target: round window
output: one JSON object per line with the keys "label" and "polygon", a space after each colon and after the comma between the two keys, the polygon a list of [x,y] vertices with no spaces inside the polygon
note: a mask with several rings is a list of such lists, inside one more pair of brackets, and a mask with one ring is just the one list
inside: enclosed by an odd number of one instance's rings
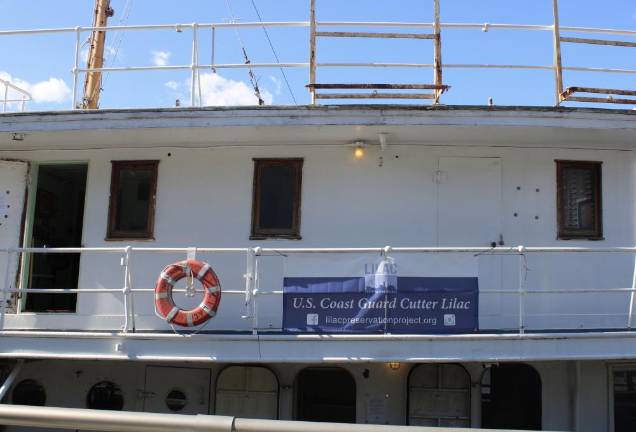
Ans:
{"label": "round window", "polygon": [[88,391],[86,404],[89,409],[115,410],[123,410],[124,398],[120,387],[113,383],[108,381],[103,381],[96,384]]}
{"label": "round window", "polygon": [[44,406],[46,401],[46,393],[44,387],[37,381],[30,379],[26,379],[17,384],[13,390],[12,399],[13,404],[20,405]]}
{"label": "round window", "polygon": [[187,398],[184,392],[177,389],[173,389],[167,394],[165,402],[167,407],[172,411],[177,412],[183,410],[187,404]]}

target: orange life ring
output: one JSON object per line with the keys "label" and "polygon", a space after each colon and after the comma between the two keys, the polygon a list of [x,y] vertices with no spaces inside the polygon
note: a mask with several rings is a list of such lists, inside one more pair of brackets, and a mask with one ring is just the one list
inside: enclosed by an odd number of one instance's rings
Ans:
{"label": "orange life ring", "polygon": [[[221,297],[221,287],[218,277],[209,264],[199,261],[190,259],[166,266],[158,278],[155,288],[155,312],[169,323],[184,327],[193,327],[204,323],[215,316]],[[204,287],[204,297],[202,303],[197,307],[191,310],[183,310],[175,305],[172,293],[176,282],[189,275],[197,278]]]}

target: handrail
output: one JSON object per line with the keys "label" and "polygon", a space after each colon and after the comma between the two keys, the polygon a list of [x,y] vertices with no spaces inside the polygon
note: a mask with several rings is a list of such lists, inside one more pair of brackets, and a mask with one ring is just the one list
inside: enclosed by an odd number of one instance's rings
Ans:
{"label": "handrail", "polygon": [[[75,429],[99,431],[144,432],[171,432],[177,430],[187,432],[352,432],[488,432],[484,429],[383,425],[353,424],[255,419],[240,418],[227,416],[168,414],[141,412],[114,411],[53,407],[41,407],[14,405],[0,405],[0,423],[4,425],[66,429]],[[515,432],[510,430],[502,430],[499,432]]]}
{"label": "handrail", "polygon": [[[0,36],[38,35],[49,34],[75,34],[75,59],[73,67],[72,110],[80,107],[78,86],[80,74],[94,72],[191,71],[190,106],[199,106],[203,104],[200,87],[200,70],[259,68],[309,68],[309,87],[312,103],[317,99],[315,89],[310,85],[316,83],[317,70],[323,68],[400,68],[433,69],[435,82],[440,86],[443,68],[467,70],[478,69],[553,71],[555,75],[555,106],[567,101],[576,102],[592,102],[604,104],[636,104],[636,99],[614,98],[610,95],[604,98],[577,97],[563,92],[563,71],[571,71],[591,73],[636,74],[636,69],[574,66],[563,66],[561,61],[560,44],[574,38],[562,38],[560,34],[600,34],[636,37],[636,30],[593,27],[563,26],[558,23],[558,0],[553,0],[555,14],[553,24],[488,23],[464,22],[442,22],[439,13],[435,13],[435,19],[431,22],[357,21],[318,21],[314,10],[310,20],[288,21],[217,22],[160,24],[119,25],[103,27],[87,26],[31,29],[0,30]],[[365,62],[317,62],[315,49],[316,37],[325,33],[317,31],[318,27],[353,28],[358,27],[373,28],[424,29],[434,31],[429,35],[433,41],[434,54],[432,63],[415,62],[409,63]],[[80,66],[81,35],[86,32],[99,31],[147,31],[171,30],[179,32],[188,31],[192,32],[192,52],[190,64],[154,66],[131,66],[92,68]],[[549,32],[553,34],[555,58],[553,64],[517,64],[443,63],[441,59],[441,30],[448,31],[463,30],[496,31],[534,31]],[[215,61],[216,30],[224,29],[261,28],[309,28],[310,55],[307,61],[228,63]],[[435,105],[439,101],[442,91],[436,90],[431,93],[387,93],[382,95],[371,93],[326,93],[323,98],[332,99],[342,95],[352,98],[369,96],[389,98],[393,94],[396,98],[414,96],[420,99],[431,99]],[[212,30],[211,62],[207,64],[200,63],[198,33],[202,30]],[[5,98],[5,112],[7,102],[21,102]],[[633,46],[636,42],[623,42],[627,46]],[[393,35],[409,35],[404,33],[389,33]],[[439,10],[438,0],[433,0]],[[344,32],[351,35],[356,32]],[[310,0],[314,5],[317,0]]]}
{"label": "handrail", "polygon": [[[462,253],[477,256],[518,256],[518,285],[516,290],[492,289],[479,289],[479,295],[516,295],[518,299],[518,322],[517,331],[521,334],[525,334],[525,298],[530,295],[605,294],[630,294],[627,316],[627,323],[623,329],[632,330],[636,311],[636,247],[528,247],[521,245],[513,247],[395,247],[390,246],[376,247],[305,247],[283,248],[259,247],[135,247],[131,246],[115,247],[34,247],[0,248],[0,252],[8,256],[0,302],[0,330],[5,330],[6,300],[11,293],[36,293],[59,294],[79,293],[86,294],[121,294],[123,297],[124,315],[123,333],[135,331],[134,293],[152,293],[154,289],[147,287],[133,287],[131,275],[131,258],[133,254],[148,253],[216,253],[245,255],[245,289],[222,289],[222,293],[245,296],[245,312],[242,319],[252,319],[252,332],[257,335],[259,327],[256,297],[266,295],[284,295],[283,290],[260,290],[258,279],[258,262],[261,256],[282,256],[310,254],[378,254],[383,256],[399,254],[451,254]],[[59,288],[53,289],[33,287],[13,287],[8,274],[12,257],[23,253],[57,253],[100,253],[121,255],[124,275],[123,288]],[[593,253],[629,254],[635,255],[632,287],[553,289],[527,288],[525,283],[527,271],[526,255],[539,253],[564,253],[568,254]],[[175,289],[180,292],[185,290]]]}
{"label": "handrail", "polygon": [[[26,103],[27,102],[32,100],[32,96],[29,92],[14,84],[9,81],[0,78],[0,85],[4,85],[3,99],[2,97],[3,111],[1,112],[7,112],[8,104],[11,103],[21,103],[21,111],[24,111]],[[21,99],[9,99],[9,89],[11,89],[22,95]]]}

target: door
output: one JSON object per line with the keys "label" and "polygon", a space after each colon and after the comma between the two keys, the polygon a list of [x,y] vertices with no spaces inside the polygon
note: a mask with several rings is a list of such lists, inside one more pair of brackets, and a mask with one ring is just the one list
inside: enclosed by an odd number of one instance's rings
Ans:
{"label": "door", "polygon": [[[20,246],[20,242],[22,233],[23,215],[28,170],[29,166],[26,162],[0,160],[0,249],[16,247]],[[11,287],[15,286],[19,261],[19,254],[11,254],[10,262],[7,262],[8,256],[6,253],[0,253],[0,276],[1,274],[0,283],[4,283],[5,273],[5,269],[8,269],[7,280]]]}
{"label": "door", "polygon": [[302,421],[346,423],[356,423],[356,385],[353,377],[349,372],[341,368],[317,367],[303,369],[298,375],[296,381],[296,420]]}
{"label": "door", "polygon": [[[502,172],[501,159],[494,157],[441,157],[436,177],[438,185],[438,246],[443,247],[463,246],[474,247],[490,247],[503,245],[502,221],[502,190],[501,186]],[[478,256],[479,291],[486,289],[499,290],[502,285],[502,257],[486,254]],[[495,315],[500,313],[501,305],[499,294],[481,295],[479,303],[480,315]]]}
{"label": "door", "polygon": [[484,372],[481,384],[482,406],[482,428],[493,429],[539,430],[542,426],[542,389],[540,376],[533,367],[523,364],[502,364],[488,368]]}
{"label": "door", "polygon": [[501,162],[499,158],[453,157],[443,157],[439,159],[438,182],[438,240],[439,246],[476,246],[487,247],[499,243],[501,233]]}
{"label": "door", "polygon": [[147,366],[146,369],[144,399],[144,412],[190,414],[209,414],[209,402],[211,373],[209,369],[178,367]]}
{"label": "door", "polygon": [[215,414],[245,418],[278,419],[278,394],[279,386],[278,381],[274,373],[265,367],[255,366],[229,366],[220,373],[216,381],[215,404]]}
{"label": "door", "polygon": [[[37,185],[35,193],[35,205],[30,220],[31,232],[30,247],[81,247],[85,196],[86,192],[87,164],[73,163],[71,164],[41,164],[37,170]],[[45,289],[77,289],[80,263],[80,253],[38,253],[29,255],[28,268],[30,269],[26,283],[28,288]],[[26,296],[25,310],[31,312],[75,312],[77,294],[57,294],[33,293]]]}

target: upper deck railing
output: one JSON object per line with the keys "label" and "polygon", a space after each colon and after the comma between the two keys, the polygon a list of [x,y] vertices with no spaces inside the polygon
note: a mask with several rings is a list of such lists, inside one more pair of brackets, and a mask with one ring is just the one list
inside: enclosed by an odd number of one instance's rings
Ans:
{"label": "upper deck railing", "polygon": [[[210,257],[231,256],[239,259],[234,277],[221,280],[223,296],[228,295],[235,299],[230,305],[232,316],[241,318],[246,324],[240,328],[220,327],[218,331],[250,331],[256,334],[260,331],[283,331],[281,325],[268,327],[260,321],[263,314],[272,316],[272,311],[261,311],[262,306],[258,299],[274,297],[280,299],[284,293],[282,285],[279,290],[270,280],[265,288],[266,273],[270,271],[263,260],[273,257],[285,259],[296,256],[355,258],[365,254],[375,254],[382,257],[401,255],[462,255],[475,258],[512,257],[518,276],[512,287],[507,283],[498,288],[480,286],[477,294],[491,302],[496,297],[517,299],[506,304],[507,315],[517,321],[513,324],[505,323],[478,330],[485,331],[524,333],[528,331],[541,332],[565,331],[586,332],[596,330],[633,330],[636,323],[636,247],[497,247],[493,248],[473,247],[421,247],[277,248],[245,247],[229,248],[133,247],[42,248],[16,248],[0,249],[0,255],[7,258],[4,270],[4,284],[0,293],[0,331],[16,328],[7,326],[8,300],[11,295],[21,297],[28,294],[68,294],[121,296],[121,325],[123,333],[141,331],[136,322],[141,316],[139,300],[153,301],[155,289],[149,286],[159,274],[140,275],[133,263],[148,255],[154,257],[179,256],[190,259],[196,255]],[[21,257],[23,268],[30,254],[81,254],[83,266],[94,277],[94,282],[75,288],[46,288],[30,287],[23,276],[15,286],[11,269]],[[568,275],[567,282],[554,287],[528,286],[528,267],[539,274],[546,273],[538,280],[545,281],[553,277],[545,267],[536,262],[528,264],[529,256],[575,256],[575,261],[557,265],[559,271]],[[609,269],[605,274],[601,264],[617,260],[620,255],[627,259],[620,265],[612,268],[611,272],[629,274],[632,287],[610,286],[591,286],[585,283],[584,268],[593,266],[595,274],[600,272],[603,279],[609,279]],[[575,321],[568,327],[551,324],[547,319],[551,316],[567,315],[572,319],[572,303],[576,312]],[[610,316],[612,324],[604,328],[585,320],[589,316]],[[106,255],[120,258],[121,276],[114,276],[114,267],[108,267]],[[158,317],[147,318],[152,314],[145,312],[146,327],[150,321],[153,330],[162,329],[165,322]],[[586,254],[600,255],[595,264],[583,262],[579,257]],[[84,264],[87,255],[101,257],[95,268],[95,261]],[[113,277],[122,279],[120,286],[108,286]],[[158,265],[153,261],[151,268],[160,269],[165,262],[162,258]],[[573,300],[564,302],[556,300],[565,296],[572,296]],[[529,310],[527,304],[530,299],[539,299]],[[533,326],[528,325],[528,317],[535,317]],[[188,289],[176,288],[173,292],[184,293]],[[59,319],[63,321],[69,314],[60,314]],[[12,317],[21,314],[13,309]],[[147,311],[150,303],[142,305]],[[621,323],[622,316],[627,318]]]}
{"label": "upper deck railing", "polygon": [[32,101],[32,97],[30,93],[24,89],[6,80],[0,78],[0,88],[2,99],[0,99],[0,103],[2,106],[2,112],[5,113],[9,111],[13,106],[17,106],[20,111],[25,111],[27,101]]}
{"label": "upper deck railing", "polygon": [[[440,12],[440,0],[432,0],[434,17],[433,22],[393,22],[317,21],[316,16],[316,0],[309,0],[310,21],[199,23],[152,25],[125,25],[105,27],[75,27],[0,31],[0,36],[7,36],[70,33],[75,35],[75,54],[72,68],[73,86],[71,109],[82,107],[78,86],[82,74],[100,71],[106,73],[190,70],[190,106],[203,106],[200,72],[228,69],[308,68],[308,88],[313,105],[320,99],[335,100],[369,99],[398,100],[404,99],[431,100],[433,104],[443,103],[443,92],[452,91],[453,82],[443,82],[443,70],[457,69],[551,71],[554,75],[554,97],[556,107],[565,102],[630,105],[636,104],[636,84],[633,89],[601,88],[565,83],[563,71],[611,74],[636,75],[636,69],[577,66],[569,66],[561,50],[561,44],[582,44],[636,49],[636,39],[630,41],[607,39],[619,36],[636,37],[636,30],[565,26],[560,24],[558,0],[552,0],[554,21],[550,24],[539,25],[500,23],[457,23],[443,22]],[[160,30],[190,31],[192,41],[190,64],[110,66],[99,68],[81,67],[80,62],[83,34],[95,31],[113,32],[154,31]],[[457,63],[447,63],[442,60],[445,31],[472,30],[481,32],[502,31],[547,32],[552,34],[553,63],[549,64]],[[216,33],[221,29],[302,27],[307,29],[309,60],[263,63],[259,62],[227,63],[217,61]],[[407,39],[433,42],[431,62],[392,63],[380,62],[320,62],[316,42],[320,38]],[[328,68],[357,68],[432,69],[432,83],[397,83],[385,82],[325,83],[317,81],[318,71]],[[210,32],[211,48],[205,57],[210,59],[209,63],[202,61],[201,45],[202,31]],[[604,38],[584,38],[569,35],[601,34]],[[380,32],[366,31],[373,28],[394,29]],[[350,30],[363,27],[365,31]],[[368,90],[353,93],[349,90]],[[526,105],[522,100],[516,105]],[[325,28],[338,29],[334,31]]]}

